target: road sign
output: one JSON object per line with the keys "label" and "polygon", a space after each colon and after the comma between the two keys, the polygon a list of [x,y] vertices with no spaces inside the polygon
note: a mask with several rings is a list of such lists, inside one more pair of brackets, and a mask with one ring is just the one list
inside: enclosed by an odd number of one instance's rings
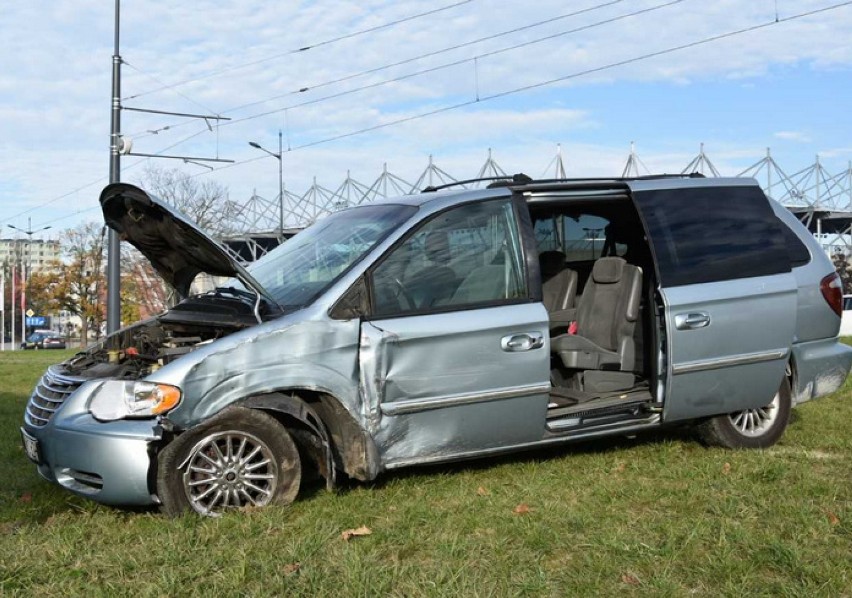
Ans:
{"label": "road sign", "polygon": [[[26,319],[26,327],[45,327],[47,318],[43,316],[28,316]],[[31,309],[26,313],[33,313]]]}
{"label": "road sign", "polygon": [[35,316],[35,312],[31,309],[29,309],[25,312],[26,314],[26,316],[31,318],[31,317]]}

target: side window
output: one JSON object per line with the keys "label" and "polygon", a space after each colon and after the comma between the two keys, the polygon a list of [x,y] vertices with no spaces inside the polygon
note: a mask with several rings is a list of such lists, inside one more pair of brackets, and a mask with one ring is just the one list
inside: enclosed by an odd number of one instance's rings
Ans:
{"label": "side window", "polygon": [[794,268],[805,265],[809,263],[811,258],[810,253],[796,233],[783,221],[779,221],[779,223],[790,258],[791,264]]}
{"label": "side window", "polygon": [[528,296],[517,224],[511,200],[497,200],[463,205],[446,211],[429,220],[387,255],[372,272],[373,316],[387,316],[516,301]]}
{"label": "side window", "polygon": [[589,214],[554,214],[536,219],[534,227],[538,252],[557,250],[565,254],[567,262],[577,262],[595,260],[604,255],[604,249],[607,248],[607,255],[624,256],[627,252],[627,245],[617,240],[609,220],[600,216]]}
{"label": "side window", "polygon": [[676,286],[777,274],[791,271],[790,258],[781,225],[760,189],[756,187],[738,187],[710,187],[656,190],[635,193],[635,198],[644,217],[655,251],[656,261],[663,286]]}
{"label": "side window", "polygon": [[537,248],[539,252],[558,250],[563,252],[563,246],[560,231],[560,223],[561,217],[557,215],[535,218],[534,227],[534,231]]}
{"label": "side window", "polygon": [[[576,217],[565,217],[563,223],[565,251],[568,261],[578,261],[595,260],[603,256],[603,250],[607,243],[608,238],[611,238],[609,220],[599,216],[587,214],[583,214]],[[623,256],[626,252],[626,244],[612,242],[613,250],[609,255]]]}

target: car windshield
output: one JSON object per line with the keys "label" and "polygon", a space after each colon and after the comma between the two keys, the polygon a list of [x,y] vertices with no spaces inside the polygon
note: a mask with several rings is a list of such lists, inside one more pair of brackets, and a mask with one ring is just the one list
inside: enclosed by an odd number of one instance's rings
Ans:
{"label": "car windshield", "polygon": [[413,206],[389,204],[358,207],[333,214],[317,222],[246,268],[269,293],[284,308],[300,307],[310,303],[418,209]]}

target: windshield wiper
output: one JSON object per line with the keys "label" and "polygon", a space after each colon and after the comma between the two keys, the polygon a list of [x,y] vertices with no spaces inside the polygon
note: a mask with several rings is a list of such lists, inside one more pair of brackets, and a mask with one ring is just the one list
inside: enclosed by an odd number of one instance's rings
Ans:
{"label": "windshield wiper", "polygon": [[258,293],[236,288],[236,287],[231,286],[229,287],[217,287],[212,291],[216,294],[223,295],[229,295],[241,298],[245,298],[253,302],[258,295]]}
{"label": "windshield wiper", "polygon": [[[236,297],[240,299],[245,299],[253,305],[253,314],[259,324],[263,322],[260,312],[261,303],[265,301],[265,299],[261,293],[257,292],[253,292],[236,288],[231,286],[232,287],[216,287],[213,292],[219,295],[228,295]],[[266,301],[268,307],[270,302]]]}

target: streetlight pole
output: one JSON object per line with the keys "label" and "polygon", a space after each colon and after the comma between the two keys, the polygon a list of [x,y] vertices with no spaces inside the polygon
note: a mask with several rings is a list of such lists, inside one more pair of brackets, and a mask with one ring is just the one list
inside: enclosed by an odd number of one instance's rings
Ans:
{"label": "streetlight pole", "polygon": [[283,157],[282,132],[280,128],[278,133],[279,149],[278,153],[279,171],[279,243],[283,242],[284,206],[283,183]]}
{"label": "streetlight pole", "polygon": [[283,161],[283,141],[282,132],[279,128],[278,137],[278,153],[272,152],[266,149],[256,142],[250,140],[249,145],[264,152],[277,159],[279,163],[279,215],[278,238],[279,244],[283,242],[284,216]]}
{"label": "streetlight pole", "polygon": [[[26,328],[26,312],[28,288],[28,283],[32,273],[32,235],[51,228],[50,225],[34,230],[32,228],[31,218],[28,218],[28,226],[26,230],[20,228],[10,224],[6,225],[10,228],[27,235],[27,259],[26,270],[24,270],[23,257],[22,258],[22,272],[21,290],[23,299],[21,308],[22,340],[25,340]],[[14,326],[14,320],[12,325]]]}

